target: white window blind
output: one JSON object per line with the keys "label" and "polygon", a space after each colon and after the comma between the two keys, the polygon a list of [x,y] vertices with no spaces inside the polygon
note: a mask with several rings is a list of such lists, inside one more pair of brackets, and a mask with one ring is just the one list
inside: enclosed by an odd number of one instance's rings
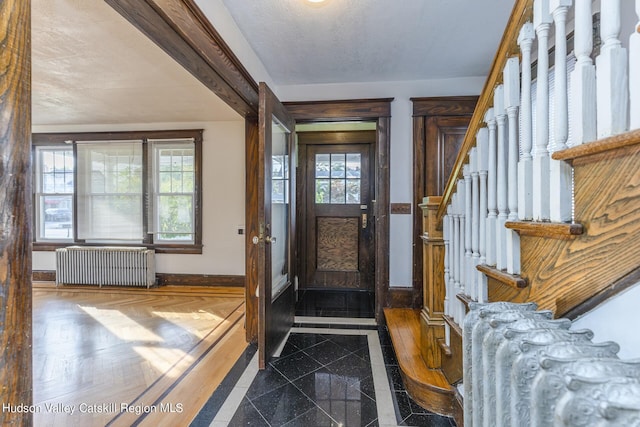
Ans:
{"label": "white window blind", "polygon": [[77,151],[78,184],[77,189],[78,217],[78,238],[88,241],[109,241],[142,242],[143,238],[142,222],[143,170],[142,141],[106,141],[102,143],[93,141],[89,143],[78,142]]}

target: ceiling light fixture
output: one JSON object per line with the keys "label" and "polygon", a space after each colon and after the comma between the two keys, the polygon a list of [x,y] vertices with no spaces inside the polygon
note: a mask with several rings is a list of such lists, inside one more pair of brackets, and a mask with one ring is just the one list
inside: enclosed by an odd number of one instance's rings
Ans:
{"label": "ceiling light fixture", "polygon": [[308,5],[316,7],[323,6],[328,2],[325,0],[305,0],[305,1]]}

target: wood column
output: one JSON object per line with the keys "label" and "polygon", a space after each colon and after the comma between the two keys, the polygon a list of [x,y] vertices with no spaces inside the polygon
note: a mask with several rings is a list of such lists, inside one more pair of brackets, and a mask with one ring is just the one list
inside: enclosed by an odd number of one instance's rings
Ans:
{"label": "wood column", "polygon": [[437,212],[441,199],[438,195],[424,198],[424,203],[420,205],[423,213],[423,254],[424,260],[423,283],[423,308],[421,314],[421,354],[428,368],[440,368],[441,362],[440,342],[444,340],[444,302],[446,291],[446,285],[444,279],[444,243],[441,224],[436,220]]}
{"label": "wood column", "polygon": [[[2,39],[0,84],[2,100],[0,104],[0,186],[3,190],[0,195],[0,322],[2,358],[0,364],[1,402],[12,405],[32,405],[32,339],[31,316],[32,312],[31,279],[32,262],[31,251],[31,213],[32,199],[30,161],[31,141],[31,67],[30,0],[6,0],[0,3],[0,22]],[[27,411],[5,410],[0,412],[0,425],[33,425],[32,415]]]}

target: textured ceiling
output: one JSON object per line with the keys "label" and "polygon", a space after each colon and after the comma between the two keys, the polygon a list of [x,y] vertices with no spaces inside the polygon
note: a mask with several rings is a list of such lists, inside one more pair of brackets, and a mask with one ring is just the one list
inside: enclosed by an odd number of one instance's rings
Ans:
{"label": "textured ceiling", "polygon": [[34,125],[184,122],[218,120],[239,120],[240,116],[104,2],[100,0],[32,0],[32,120]]}
{"label": "textured ceiling", "polygon": [[[311,6],[304,0],[221,0],[277,85],[420,80],[486,75],[513,3],[503,0],[330,0],[321,6]],[[166,54],[101,0],[32,0],[32,96],[34,125],[180,122],[239,119],[238,115]]]}
{"label": "textured ceiling", "polygon": [[513,5],[513,1],[495,0],[328,0],[320,6],[312,6],[305,0],[222,0],[225,5],[274,80],[278,85],[326,83],[419,80],[456,77],[483,76],[487,74]]}

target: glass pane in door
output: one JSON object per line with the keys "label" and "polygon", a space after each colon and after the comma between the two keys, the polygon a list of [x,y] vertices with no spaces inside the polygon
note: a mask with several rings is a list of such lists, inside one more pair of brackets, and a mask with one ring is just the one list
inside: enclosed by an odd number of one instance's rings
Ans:
{"label": "glass pane in door", "polygon": [[272,298],[276,297],[282,289],[284,289],[289,281],[288,268],[288,251],[287,251],[289,235],[288,223],[289,215],[289,164],[288,137],[290,133],[273,117],[272,126],[272,170],[271,225],[270,234],[272,238],[271,249],[272,284]]}

